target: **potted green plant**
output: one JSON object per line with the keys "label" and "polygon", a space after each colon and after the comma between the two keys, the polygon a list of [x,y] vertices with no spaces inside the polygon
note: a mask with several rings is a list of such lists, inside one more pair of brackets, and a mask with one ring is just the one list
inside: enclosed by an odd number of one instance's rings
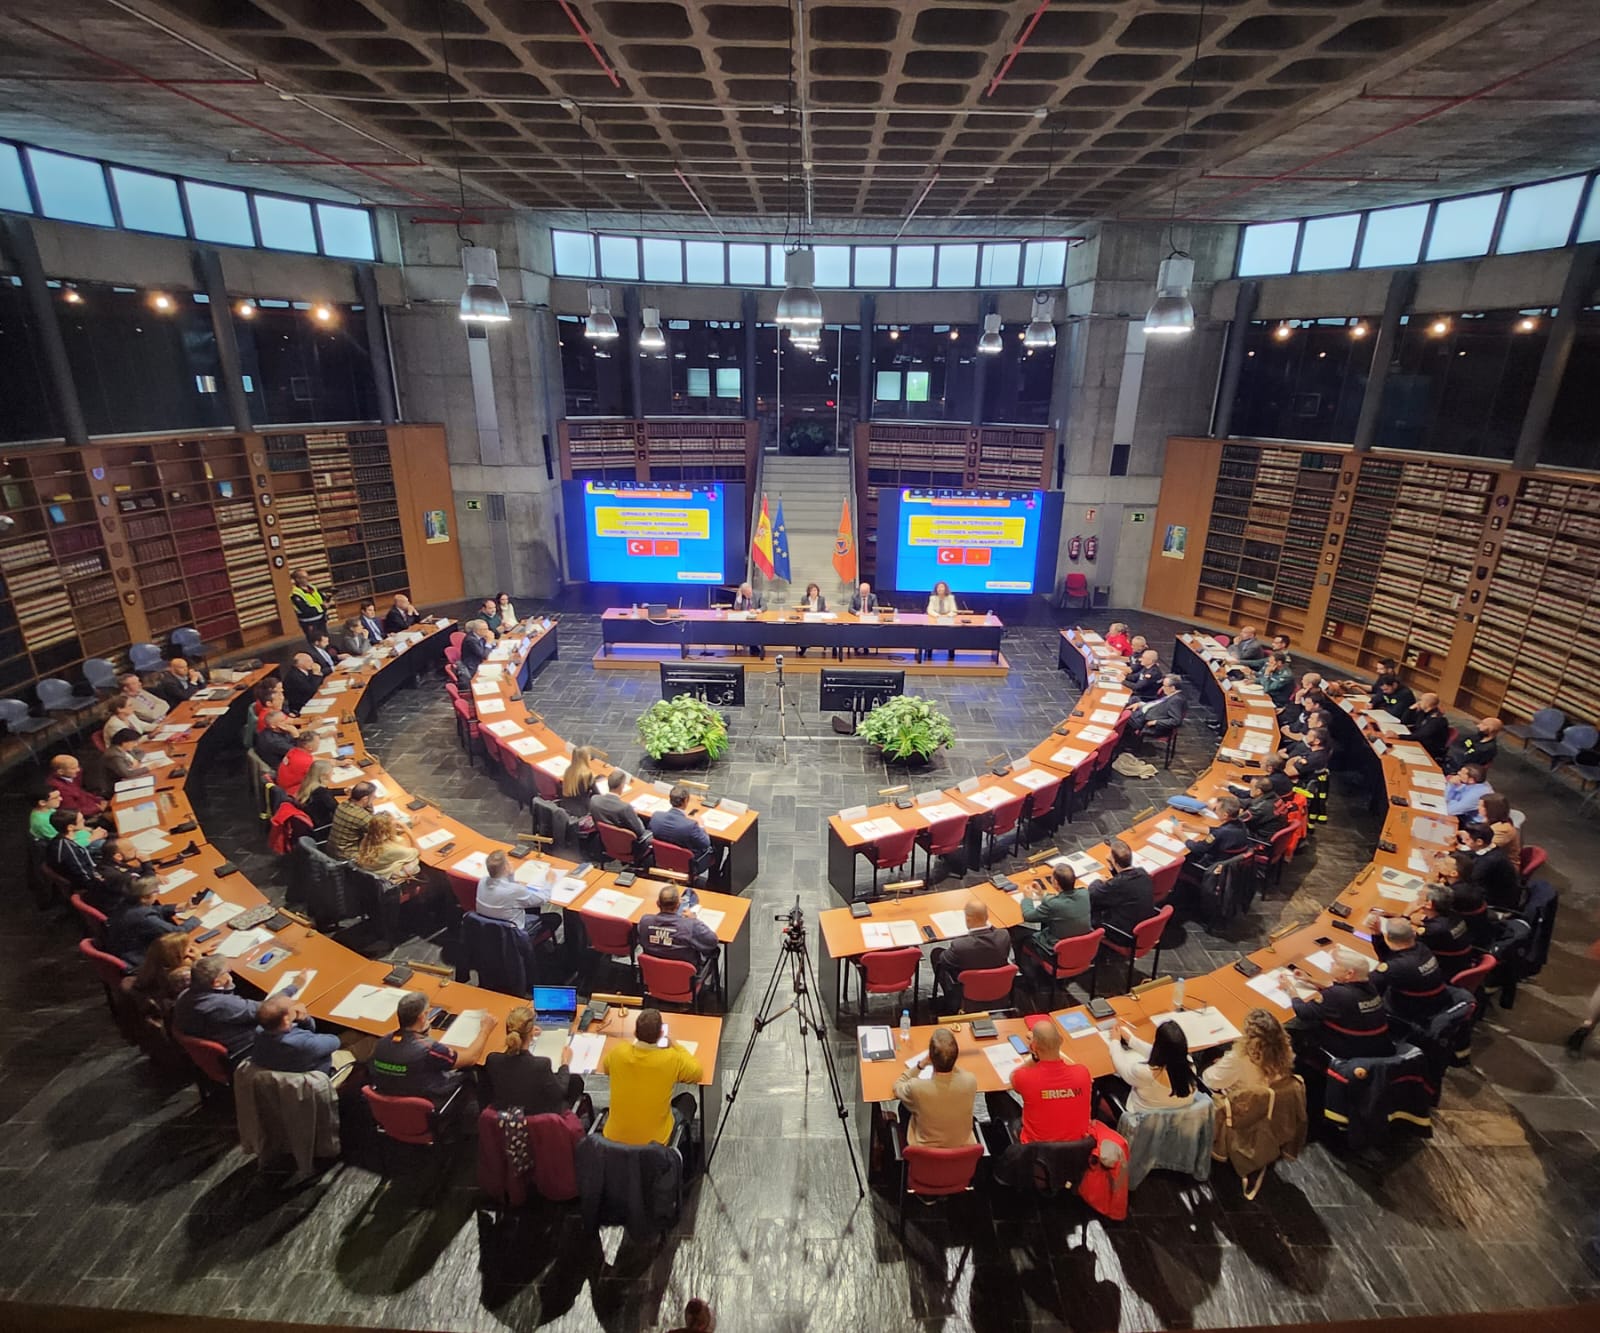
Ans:
{"label": "potted green plant", "polygon": [[929,762],[936,750],[954,744],[955,736],[952,722],[932,701],[914,696],[901,696],[887,700],[869,712],[859,725],[857,734],[880,749],[886,759],[902,763]]}
{"label": "potted green plant", "polygon": [[693,696],[684,695],[675,699],[657,701],[638,718],[636,725],[638,734],[646,752],[651,758],[668,767],[689,767],[705,759],[714,761],[726,751],[729,742],[725,720],[717,710]]}

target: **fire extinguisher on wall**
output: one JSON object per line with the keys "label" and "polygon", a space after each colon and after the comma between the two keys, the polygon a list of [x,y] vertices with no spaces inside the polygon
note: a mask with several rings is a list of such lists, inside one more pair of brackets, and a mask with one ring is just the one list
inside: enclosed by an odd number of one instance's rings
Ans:
{"label": "fire extinguisher on wall", "polygon": [[1075,563],[1079,561],[1082,555],[1083,543],[1081,536],[1073,535],[1067,545],[1067,553],[1070,560]]}
{"label": "fire extinguisher on wall", "polygon": [[1093,562],[1097,559],[1098,543],[1098,536],[1092,535],[1087,538],[1085,545],[1085,557],[1089,562]]}

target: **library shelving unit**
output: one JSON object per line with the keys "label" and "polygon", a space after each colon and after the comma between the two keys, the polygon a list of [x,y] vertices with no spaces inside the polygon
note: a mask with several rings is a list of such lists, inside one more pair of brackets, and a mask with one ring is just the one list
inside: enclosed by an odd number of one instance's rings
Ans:
{"label": "library shelving unit", "polygon": [[[40,676],[74,677],[86,657],[104,657],[121,664],[133,642],[165,643],[173,628],[192,625],[216,652],[246,650],[280,638],[295,626],[288,600],[288,571],[302,558],[321,581],[329,576],[328,554],[337,556],[339,611],[349,615],[362,598],[406,591],[424,604],[455,600],[462,592],[458,546],[426,542],[423,510],[450,505],[448,466],[441,427],[416,425],[387,427],[310,427],[296,434],[193,433],[97,439],[86,447],[32,446],[0,453],[0,510],[13,521],[0,535],[0,693],[17,693]],[[389,454],[395,439],[403,443],[403,459]]]}
{"label": "library shelving unit", "polygon": [[559,427],[562,475],[566,480],[623,481],[633,480],[698,481],[722,480],[748,483],[756,471],[758,426],[741,418],[668,417],[637,419],[596,418],[564,420]]}
{"label": "library shelving unit", "polygon": [[854,444],[855,488],[860,511],[856,518],[861,575],[868,578],[875,572],[880,488],[904,486],[1026,490],[1047,487],[1050,462],[1054,452],[1054,432],[1045,428],[1022,426],[971,426],[957,423],[884,420],[857,423]]}

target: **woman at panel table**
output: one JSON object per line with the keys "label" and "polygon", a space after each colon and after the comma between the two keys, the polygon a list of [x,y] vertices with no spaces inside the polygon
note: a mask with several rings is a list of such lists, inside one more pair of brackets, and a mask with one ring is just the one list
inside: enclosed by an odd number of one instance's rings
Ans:
{"label": "woman at panel table", "polygon": [[[827,608],[826,600],[820,590],[820,586],[814,582],[810,582],[806,587],[804,596],[799,605],[799,609],[803,612],[818,613],[825,612]],[[798,649],[799,656],[804,657],[808,650],[803,646]]]}
{"label": "woman at panel table", "polygon": [[508,631],[519,623],[515,610],[508,594],[502,591],[498,594],[497,607],[501,632]]}
{"label": "woman at panel table", "polygon": [[400,883],[415,876],[420,868],[420,856],[412,835],[394,816],[386,812],[374,812],[363,833],[354,861],[356,866],[392,883]]}
{"label": "woman at panel table", "polygon": [[574,749],[568,766],[561,780],[559,804],[572,817],[581,819],[587,816],[590,798],[599,787],[601,779],[592,767],[595,756],[592,748],[588,746],[579,746]]}
{"label": "woman at panel table", "polygon": [[947,583],[942,580],[936,583],[927,601],[926,614],[930,616],[952,616],[958,613],[957,603]]}
{"label": "woman at panel table", "polygon": [[1258,1008],[1250,1011],[1245,1020],[1243,1032],[1226,1052],[1205,1071],[1203,1082],[1212,1092],[1234,1094],[1251,1090],[1267,1090],[1292,1073],[1293,1055],[1286,1031],[1276,1017],[1266,1010]]}
{"label": "woman at panel table", "polygon": [[320,834],[331,825],[337,804],[337,798],[331,788],[326,785],[333,768],[332,761],[319,759],[312,763],[295,795],[295,802],[311,821],[314,831]]}

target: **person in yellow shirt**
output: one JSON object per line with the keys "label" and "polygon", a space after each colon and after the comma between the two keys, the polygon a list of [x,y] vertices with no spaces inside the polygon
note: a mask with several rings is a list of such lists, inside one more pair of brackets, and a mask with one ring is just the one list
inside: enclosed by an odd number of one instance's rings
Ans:
{"label": "person in yellow shirt", "polygon": [[659,1010],[650,1008],[638,1012],[633,1043],[610,1045],[601,1058],[598,1071],[610,1078],[610,1110],[604,1126],[604,1137],[623,1144],[668,1143],[678,1123],[687,1127],[695,1115],[696,1099],[690,1092],[672,1096],[675,1084],[697,1085],[705,1075],[701,1065],[684,1047],[674,1042],[659,1046],[664,1024]]}

